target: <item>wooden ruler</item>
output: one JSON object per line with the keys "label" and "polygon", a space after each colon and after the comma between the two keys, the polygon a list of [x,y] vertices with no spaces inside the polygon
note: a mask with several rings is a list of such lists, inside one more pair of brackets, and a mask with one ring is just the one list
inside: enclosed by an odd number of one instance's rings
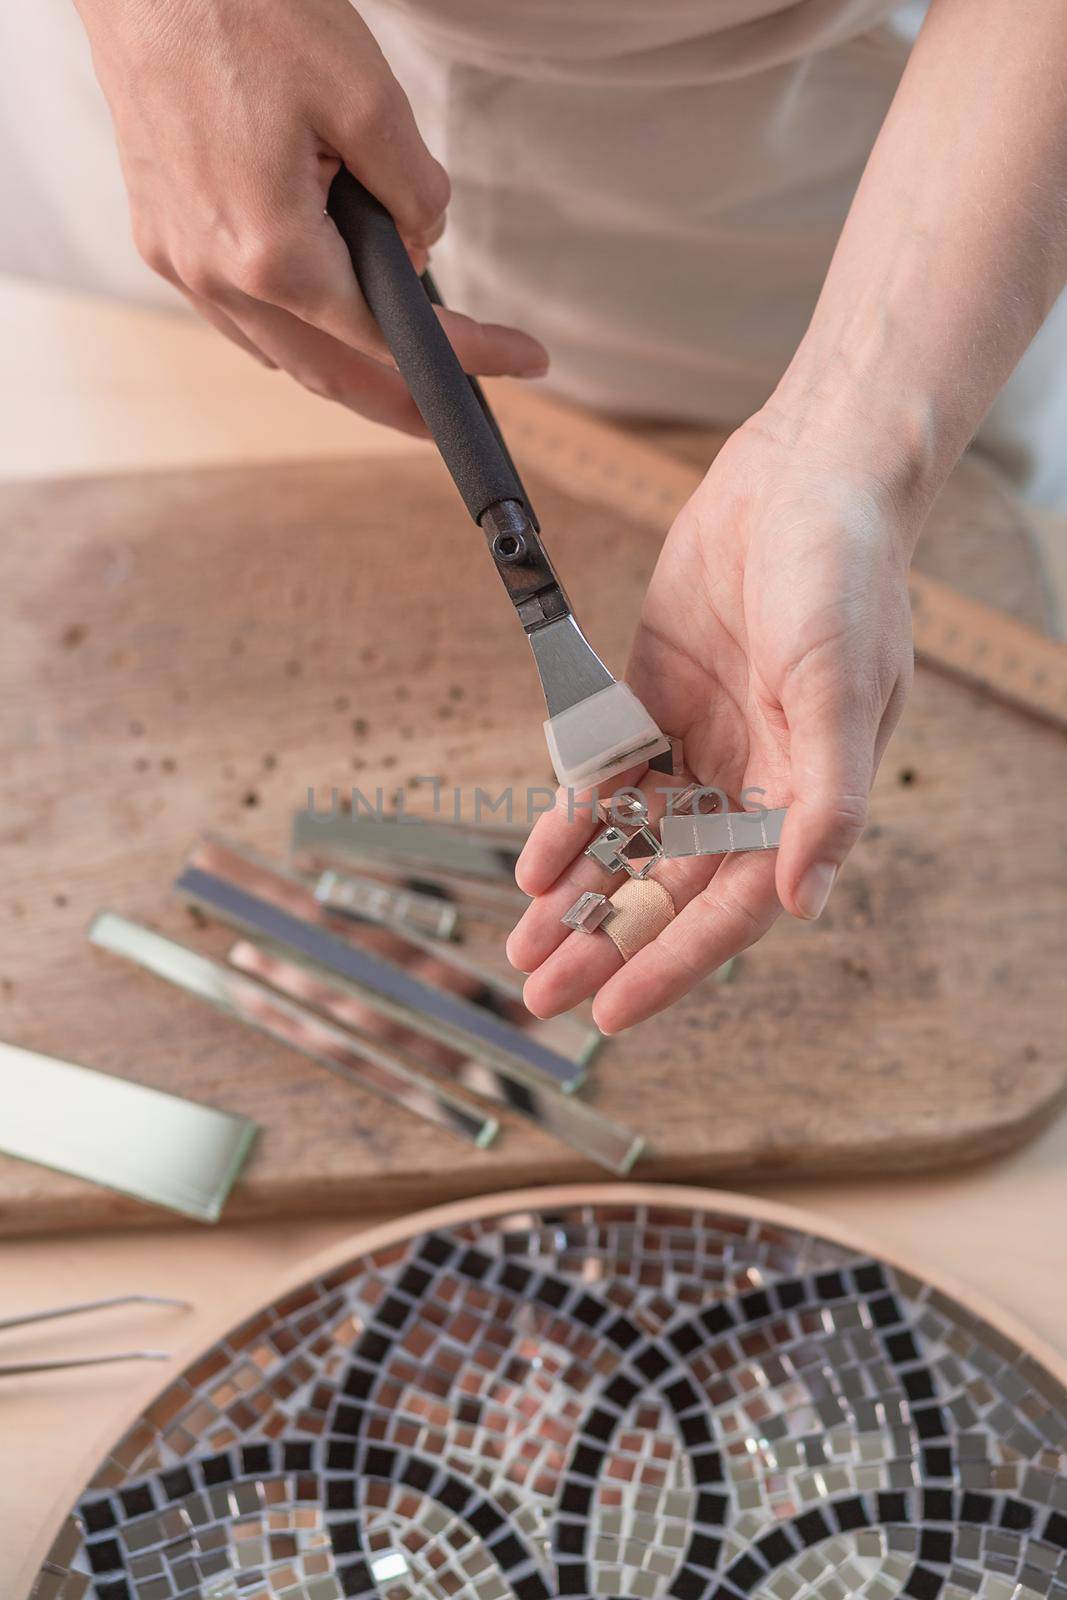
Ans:
{"label": "wooden ruler", "polygon": [[[701,471],[660,447],[563,404],[510,384],[490,385],[493,404],[520,467],[527,464],[578,497],[591,499],[662,532],[702,480]],[[916,657],[926,664],[964,680],[1037,717],[1067,729],[1067,646],[955,591],[951,586],[914,571],[910,583]]]}
{"label": "wooden ruler", "polygon": [[980,687],[1008,703],[1062,727],[1067,727],[1067,645],[1027,627],[993,608],[971,600],[944,583],[913,571],[909,581],[916,655],[921,661]]}

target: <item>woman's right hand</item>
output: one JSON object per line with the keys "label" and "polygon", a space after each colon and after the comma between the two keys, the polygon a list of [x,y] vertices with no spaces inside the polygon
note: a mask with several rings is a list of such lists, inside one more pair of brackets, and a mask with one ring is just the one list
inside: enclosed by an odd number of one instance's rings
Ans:
{"label": "woman's right hand", "polygon": [[[147,264],[176,286],[208,321],[264,364],[284,369],[309,389],[375,420],[416,434],[426,431],[355,280],[346,247],[324,210],[329,186],[342,161],[387,207],[418,265],[442,231],[450,190],[447,175],[422,142],[409,102],[364,23],[347,0],[168,0],[76,0],[91,40],[97,73],[110,106],[130,202],[135,243]],[[548,368],[544,347],[522,332],[442,310],[441,319],[465,370],[473,374],[539,376]]]}

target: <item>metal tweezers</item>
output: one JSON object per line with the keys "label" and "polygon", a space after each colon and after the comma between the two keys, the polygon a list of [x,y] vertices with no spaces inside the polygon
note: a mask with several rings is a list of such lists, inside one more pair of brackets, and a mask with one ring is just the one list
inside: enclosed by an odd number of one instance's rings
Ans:
{"label": "metal tweezers", "polygon": [[[52,1308],[0,1319],[0,1332],[33,1325],[87,1312],[131,1304],[154,1304],[188,1309],[190,1302],[149,1294],[130,1294]],[[0,1362],[0,1378],[81,1367],[102,1365],[131,1360],[168,1360],[171,1352],[152,1350],[135,1350],[95,1356],[74,1357],[46,1360],[31,1360],[12,1362]]]}

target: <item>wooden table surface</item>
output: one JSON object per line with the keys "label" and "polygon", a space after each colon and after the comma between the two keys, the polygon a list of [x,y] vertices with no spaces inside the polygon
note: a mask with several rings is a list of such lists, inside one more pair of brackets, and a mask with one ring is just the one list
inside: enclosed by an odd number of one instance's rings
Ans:
{"label": "wooden table surface", "polygon": [[[0,328],[7,358],[0,386],[0,478],[332,456],[419,449],[304,396],[277,374],[268,374],[192,322],[129,311],[70,296],[13,285],[0,287]],[[207,1230],[183,1228],[0,1241],[0,1280],[8,1312],[135,1289],[183,1296],[193,1303],[189,1312],[114,1312],[99,1321],[56,1326],[38,1340],[42,1353],[57,1354],[73,1344],[83,1353],[145,1344],[172,1350],[174,1366],[106,1368],[9,1382],[3,1394],[4,1471],[0,1484],[0,1594],[19,1600],[56,1508],[68,1504],[98,1453],[161,1384],[209,1338],[291,1277],[303,1259],[359,1231],[361,1218],[349,1217]],[[933,1177],[747,1187],[747,1191],[802,1205],[921,1268],[950,1274],[1008,1309],[1057,1349],[1067,1349],[1067,1119],[1060,1119],[1027,1148],[994,1163]]]}
{"label": "wooden table surface", "polygon": [[[219,956],[230,936],[198,926],[170,888],[190,845],[206,827],[278,858],[307,791],[400,794],[408,805],[428,804],[426,773],[458,788],[469,816],[474,792],[514,794],[520,821],[530,787],[552,797],[533,664],[439,460],[380,458],[0,484],[0,519],[12,617],[0,636],[0,869],[0,1034],[20,1043],[254,1118],[264,1131],[226,1209],[229,1222],[337,1210],[415,1208],[502,1187],[597,1178],[591,1162],[510,1116],[490,1149],[476,1149],[308,1063],[293,1052],[85,943],[85,925],[102,906]],[[601,1050],[585,1093],[601,1112],[647,1140],[635,1177],[676,1182],[931,1169],[1005,1150],[1029,1135],[1066,1096],[1062,980],[1067,964],[1067,849],[1056,828],[1067,772],[1064,736],[923,665],[874,791],[869,824],[826,914],[813,928],[784,917],[722,984],[707,984]],[[562,544],[569,591],[606,661],[620,664],[662,536],[664,510],[646,524],[561,491],[536,464],[530,430],[508,427],[540,515]],[[920,566],[1033,625],[1046,616],[1029,536],[1016,503],[992,472],[971,461],[958,468],[934,510],[918,556]],[[162,1222],[164,1215],[99,1187],[0,1156],[0,1232]],[[503,930],[487,928],[463,951],[503,968]],[[618,478],[647,483],[638,444],[620,435]],[[411,531],[433,529],[433,555]],[[557,408],[543,431],[563,431]]]}

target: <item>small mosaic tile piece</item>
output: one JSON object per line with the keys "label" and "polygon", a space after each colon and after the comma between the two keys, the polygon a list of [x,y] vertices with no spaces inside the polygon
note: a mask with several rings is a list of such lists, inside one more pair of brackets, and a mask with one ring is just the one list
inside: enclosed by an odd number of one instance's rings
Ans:
{"label": "small mosaic tile piece", "polygon": [[611,917],[614,909],[606,895],[589,891],[581,894],[560,920],[562,924],[575,930],[591,934]]}
{"label": "small mosaic tile piece", "polygon": [[774,1221],[636,1200],[507,1212],[408,1237],[329,1272],[254,1315],[179,1377],[110,1453],[63,1527],[33,1589],[33,1600],[534,1600],[563,1596],[672,1600],[1067,1600],[1067,1391],[1019,1347],[944,1294],[881,1262]]}

